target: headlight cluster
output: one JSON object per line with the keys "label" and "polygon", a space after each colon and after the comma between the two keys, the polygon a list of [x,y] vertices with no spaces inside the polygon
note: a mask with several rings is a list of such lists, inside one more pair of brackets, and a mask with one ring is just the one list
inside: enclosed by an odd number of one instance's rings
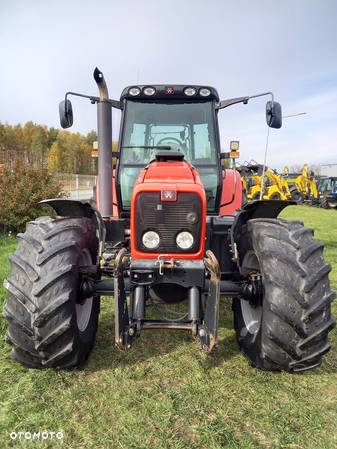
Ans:
{"label": "headlight cluster", "polygon": [[[184,90],[184,94],[187,96],[191,97],[196,95],[197,93],[197,89],[193,87],[186,87]],[[200,88],[199,91],[199,95],[203,97],[206,97],[210,95],[211,93],[210,89],[206,88]]]}
{"label": "headlight cluster", "polygon": [[[179,248],[184,250],[188,250],[193,246],[194,242],[194,237],[190,232],[186,231],[181,231],[183,232],[178,233],[176,237],[176,243]],[[157,249],[160,243],[160,238],[158,233],[154,231],[148,231],[143,234],[142,238],[142,242],[144,246],[148,249]]]}
{"label": "headlight cluster", "polygon": [[137,96],[141,94],[141,91],[144,95],[148,96],[152,96],[156,93],[156,89],[155,88],[151,86],[147,86],[142,89],[142,92],[141,89],[139,87],[135,86],[134,87],[130,87],[128,91],[129,95],[133,96]]}
{"label": "headlight cluster", "polygon": [[[140,87],[136,86],[131,86],[128,91],[129,95],[134,97],[138,96],[142,93],[144,95],[149,97],[155,95],[156,91],[155,87],[151,86],[146,86],[141,89]],[[186,86],[183,90],[185,96],[192,97],[198,94],[202,97],[207,97],[211,95],[211,90],[205,87],[197,88],[190,86]],[[174,93],[173,87],[166,87],[166,93],[170,94]]]}

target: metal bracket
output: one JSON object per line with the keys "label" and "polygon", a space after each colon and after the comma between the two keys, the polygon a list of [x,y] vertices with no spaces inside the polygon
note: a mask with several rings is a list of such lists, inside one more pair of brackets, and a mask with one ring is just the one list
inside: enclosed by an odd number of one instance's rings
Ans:
{"label": "metal bracket", "polygon": [[220,277],[221,275],[219,263],[212,251],[206,251],[205,266],[207,270],[210,274],[209,289],[207,304],[205,312],[204,324],[199,329],[199,337],[202,347],[205,351],[210,352],[217,344],[219,315],[220,295]]}
{"label": "metal bracket", "polygon": [[116,258],[116,263],[114,273],[114,286],[115,308],[115,343],[117,347],[124,351],[128,350],[131,346],[132,336],[129,332],[129,326],[130,322],[127,304],[127,299],[125,291],[124,276],[124,270],[127,252],[126,248],[122,248],[119,252]]}

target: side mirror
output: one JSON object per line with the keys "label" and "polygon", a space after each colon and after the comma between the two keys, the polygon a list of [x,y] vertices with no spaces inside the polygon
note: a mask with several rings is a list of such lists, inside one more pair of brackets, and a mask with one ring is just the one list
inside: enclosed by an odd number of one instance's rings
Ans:
{"label": "side mirror", "polygon": [[71,101],[67,99],[60,102],[59,106],[59,110],[60,122],[62,128],[68,128],[72,126],[73,124],[73,113]]}
{"label": "side mirror", "polygon": [[266,104],[266,120],[267,124],[269,127],[278,129],[281,128],[282,124],[282,110],[281,105],[277,102],[268,101]]}

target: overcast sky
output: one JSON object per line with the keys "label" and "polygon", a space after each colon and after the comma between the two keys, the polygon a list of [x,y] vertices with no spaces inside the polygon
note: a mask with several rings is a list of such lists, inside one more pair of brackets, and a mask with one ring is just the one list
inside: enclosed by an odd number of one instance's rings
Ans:
{"label": "overcast sky", "polygon": [[[250,95],[271,90],[282,105],[284,116],[306,111],[306,115],[285,119],[282,129],[271,131],[268,161],[271,166],[298,165],[304,163],[337,162],[337,0],[234,0],[139,0],[82,1],[62,0],[0,0],[0,121],[15,124],[32,120],[37,123],[58,127],[58,104],[68,89],[93,95],[98,94],[91,74],[96,65],[103,71],[108,84],[110,97],[118,99],[123,87],[130,84],[172,83],[212,85],[218,89],[221,98]],[[237,105],[222,111],[220,121],[222,148],[227,148],[230,140],[241,140],[241,160],[255,159],[262,162],[266,135],[264,112],[265,100],[261,99],[246,105]],[[74,99],[74,131],[87,132],[96,127],[96,108],[84,100]]]}

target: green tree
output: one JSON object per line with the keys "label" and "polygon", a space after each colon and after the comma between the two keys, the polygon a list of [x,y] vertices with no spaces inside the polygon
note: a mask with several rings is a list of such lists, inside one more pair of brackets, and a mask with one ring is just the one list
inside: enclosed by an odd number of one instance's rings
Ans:
{"label": "green tree", "polygon": [[42,213],[41,207],[38,203],[43,199],[48,198],[54,198],[62,195],[60,186],[45,169],[28,165],[23,161],[17,161],[14,171],[5,167],[0,178],[0,227],[5,227],[11,230],[16,231],[22,229],[25,223],[35,218]]}
{"label": "green tree", "polygon": [[55,141],[57,140],[57,135],[58,137],[59,130],[53,127],[52,127],[48,130],[47,135],[48,148],[50,149]]}
{"label": "green tree", "polygon": [[48,152],[48,138],[46,129],[42,126],[36,126],[32,135],[31,150],[33,155],[33,159],[35,164],[43,168],[44,167]]}

